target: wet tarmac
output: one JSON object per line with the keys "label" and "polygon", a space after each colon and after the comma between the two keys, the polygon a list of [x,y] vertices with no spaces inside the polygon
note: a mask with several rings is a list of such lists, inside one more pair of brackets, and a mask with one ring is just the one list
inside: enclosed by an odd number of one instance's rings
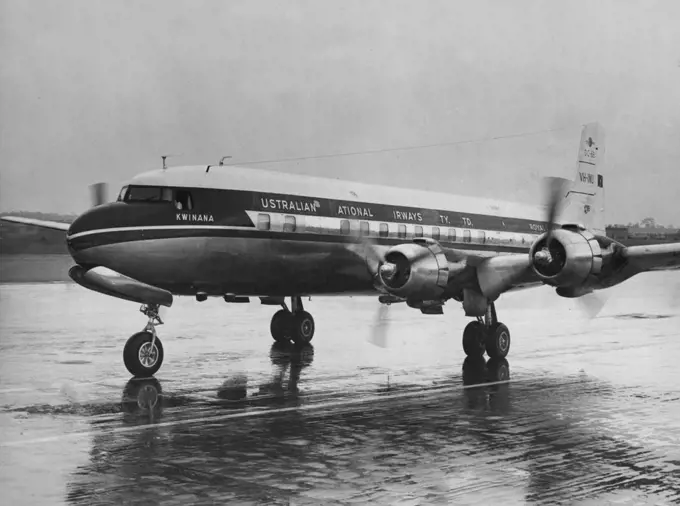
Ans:
{"label": "wet tarmac", "polygon": [[154,380],[131,380],[122,363],[122,345],[145,322],[136,305],[89,292],[69,283],[0,285],[0,483],[5,504],[147,504],[680,504],[680,303],[680,273],[642,275],[615,289],[600,316],[590,321],[577,311],[574,301],[559,299],[548,288],[503,296],[498,304],[499,317],[512,332],[512,348],[507,361],[473,362],[464,359],[460,337],[466,320],[459,305],[447,304],[445,316],[426,316],[398,304],[390,308],[387,349],[367,343],[378,302],[368,298],[315,298],[305,304],[318,323],[313,346],[301,349],[273,345],[268,329],[274,307],[179,299],[158,331],[165,347],[165,363]]}

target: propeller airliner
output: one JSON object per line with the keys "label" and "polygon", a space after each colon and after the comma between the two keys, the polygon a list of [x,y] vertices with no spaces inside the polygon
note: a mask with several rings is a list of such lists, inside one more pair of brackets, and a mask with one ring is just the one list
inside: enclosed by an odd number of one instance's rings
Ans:
{"label": "propeller airliner", "polygon": [[274,341],[306,345],[315,334],[314,318],[302,305],[303,296],[375,294],[382,305],[402,302],[426,315],[443,314],[443,304],[451,300],[461,303],[466,316],[474,318],[463,330],[462,347],[468,356],[506,357],[510,348],[510,331],[497,317],[496,302],[503,293],[547,284],[555,288],[558,296],[576,298],[616,285],[641,272],[680,267],[680,243],[627,247],[605,236],[603,166],[605,145],[602,127],[596,122],[583,127],[573,181],[548,177],[547,206],[537,206],[298,175],[229,165],[211,165],[168,167],[139,174],[122,187],[115,202],[104,202],[101,184],[96,186],[96,204],[69,224],[9,216],[1,217],[7,221],[63,230],[74,264],[68,275],[85,288],[140,304],[148,322],[144,329],[129,338],[123,349],[124,364],[133,376],[148,377],[159,371],[165,354],[155,326],[163,323],[159,309],[171,307],[175,296],[193,296],[199,301],[222,296],[226,302],[239,303],[258,297],[263,305],[281,306],[271,320],[270,330]]}

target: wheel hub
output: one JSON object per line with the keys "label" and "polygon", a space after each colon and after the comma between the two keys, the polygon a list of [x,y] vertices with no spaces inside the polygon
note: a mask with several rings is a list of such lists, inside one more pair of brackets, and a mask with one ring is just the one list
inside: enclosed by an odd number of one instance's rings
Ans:
{"label": "wheel hub", "polygon": [[312,322],[308,319],[306,319],[302,322],[301,327],[301,332],[303,336],[307,337],[311,334],[312,328]]}
{"label": "wheel hub", "polygon": [[156,363],[158,359],[158,348],[154,343],[153,347],[151,342],[143,343],[138,352],[139,361],[143,366],[149,368],[153,367]]}
{"label": "wheel hub", "polygon": [[499,335],[498,340],[498,344],[499,348],[503,351],[507,350],[508,346],[508,336],[506,332],[503,332]]}

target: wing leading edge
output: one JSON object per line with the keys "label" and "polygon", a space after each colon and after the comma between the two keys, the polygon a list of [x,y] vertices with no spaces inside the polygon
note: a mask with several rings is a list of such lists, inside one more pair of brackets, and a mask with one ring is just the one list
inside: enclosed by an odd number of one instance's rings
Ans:
{"label": "wing leading edge", "polygon": [[1,216],[0,219],[4,221],[22,224],[63,231],[67,232],[71,224],[69,223],[59,222],[47,220],[42,220],[30,218],[17,217],[11,216]]}
{"label": "wing leading edge", "polygon": [[626,247],[622,252],[622,256],[628,260],[633,266],[643,271],[670,270],[680,268],[680,243],[669,243],[667,244],[641,245]]}
{"label": "wing leading edge", "polygon": [[[609,257],[609,264],[618,265],[614,270],[608,269],[599,275],[601,284],[599,289],[616,285],[639,273],[653,271],[673,270],[680,269],[680,243],[628,246],[618,245]],[[475,263],[476,275],[480,290],[484,296],[494,299],[500,294],[508,291],[532,287],[545,282],[554,286],[559,286],[538,277],[531,267],[530,253],[518,253],[487,258]]]}

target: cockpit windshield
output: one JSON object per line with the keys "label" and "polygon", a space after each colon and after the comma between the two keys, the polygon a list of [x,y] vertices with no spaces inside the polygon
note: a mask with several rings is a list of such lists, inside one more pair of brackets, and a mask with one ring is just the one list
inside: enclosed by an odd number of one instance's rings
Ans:
{"label": "cockpit windshield", "polygon": [[117,202],[118,200],[119,202],[124,200],[126,193],[128,189],[128,186],[124,186],[120,191],[117,198]]}
{"label": "cockpit windshield", "polygon": [[175,189],[167,187],[143,186],[137,186],[132,185],[121,188],[117,201],[134,202],[163,202],[172,203],[176,209],[185,210],[193,209],[193,202],[190,191],[183,189]]}
{"label": "cockpit windshield", "polygon": [[124,201],[147,202],[172,202],[172,189],[165,187],[135,186],[129,186],[128,190],[124,197]]}

